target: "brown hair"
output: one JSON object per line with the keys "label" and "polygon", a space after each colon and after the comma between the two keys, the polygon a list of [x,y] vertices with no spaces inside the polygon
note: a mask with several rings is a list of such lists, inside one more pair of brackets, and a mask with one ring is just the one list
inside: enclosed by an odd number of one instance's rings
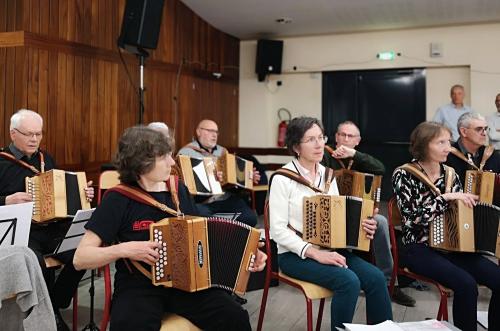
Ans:
{"label": "brown hair", "polygon": [[172,152],[172,148],[173,144],[172,139],[159,132],[144,126],[135,126],[125,130],[119,141],[118,150],[115,156],[114,161],[120,176],[120,180],[124,183],[133,183],[138,181],[140,176],[152,170],[155,167],[156,157],[163,156]]}
{"label": "brown hair", "polygon": [[285,143],[290,154],[298,158],[298,154],[294,151],[294,147],[300,144],[301,140],[306,132],[316,124],[320,128],[323,133],[324,131],[323,126],[319,120],[315,118],[303,116],[294,118],[290,121],[288,125],[285,139]]}
{"label": "brown hair", "polygon": [[414,159],[423,160],[427,157],[429,144],[431,141],[444,131],[449,133],[451,137],[450,129],[437,122],[422,122],[413,130],[410,136],[410,145],[409,150]]}

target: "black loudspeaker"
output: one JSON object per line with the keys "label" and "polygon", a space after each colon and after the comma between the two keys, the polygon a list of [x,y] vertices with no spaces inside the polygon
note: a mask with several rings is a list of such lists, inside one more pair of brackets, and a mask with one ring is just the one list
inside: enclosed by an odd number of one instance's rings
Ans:
{"label": "black loudspeaker", "polygon": [[266,75],[271,73],[276,74],[280,74],[281,72],[282,59],[283,45],[283,41],[277,40],[262,40],[258,40],[257,47],[256,63],[256,67],[255,72],[257,73],[259,81],[263,81]]}
{"label": "black loudspeaker", "polygon": [[163,10],[164,0],[127,0],[123,17],[122,24],[121,33],[118,39],[118,46],[125,49],[132,51],[142,48],[151,49],[156,49],[158,41],[159,34]]}

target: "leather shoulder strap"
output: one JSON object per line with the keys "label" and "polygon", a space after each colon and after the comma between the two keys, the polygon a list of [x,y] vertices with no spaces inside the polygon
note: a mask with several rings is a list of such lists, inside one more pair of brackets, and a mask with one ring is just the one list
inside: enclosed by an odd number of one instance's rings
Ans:
{"label": "leather shoulder strap", "polygon": [[106,193],[113,191],[117,192],[129,198],[141,203],[155,207],[165,212],[174,216],[179,216],[178,212],[161,203],[156,200],[150,195],[144,191],[135,188],[124,184],[120,184],[116,186],[107,190]]}
{"label": "leather shoulder strap", "polygon": [[[460,151],[456,148],[455,147],[451,147],[451,153],[460,159],[464,161],[471,166],[477,170],[481,170],[471,161]],[[484,154],[483,157],[484,159]]]}
{"label": "leather shoulder strap", "polygon": [[272,179],[277,175],[281,175],[293,180],[303,185],[308,187],[314,191],[318,193],[324,193],[323,191],[316,187],[312,185],[304,178],[297,173],[291,170],[284,168],[280,168],[273,173],[271,177],[269,186],[271,186]]}
{"label": "leather shoulder strap", "polygon": [[[0,156],[17,164],[32,171],[33,173],[38,174],[41,172],[33,166],[24,161],[16,159],[14,156],[8,153],[4,152],[0,152]],[[42,170],[43,173],[44,164],[43,159],[43,154],[40,152]]]}
{"label": "leather shoulder strap", "polygon": [[444,165],[445,171],[445,193],[450,193],[452,189],[454,180],[455,178],[455,169],[452,167]]}
{"label": "leather shoulder strap", "polygon": [[480,165],[479,170],[482,170],[486,162],[493,154],[495,150],[495,148],[491,145],[487,145],[483,153],[483,156]]}
{"label": "leather shoulder strap", "polygon": [[407,163],[397,168],[402,169],[412,174],[425,184],[437,195],[441,195],[441,192],[428,177],[426,174],[425,174],[413,164],[411,163]]}
{"label": "leather shoulder strap", "polygon": [[171,175],[168,180],[167,183],[167,187],[171,193],[172,198],[177,210],[177,215],[181,214],[180,209],[180,203],[178,195],[179,178],[180,177]]}

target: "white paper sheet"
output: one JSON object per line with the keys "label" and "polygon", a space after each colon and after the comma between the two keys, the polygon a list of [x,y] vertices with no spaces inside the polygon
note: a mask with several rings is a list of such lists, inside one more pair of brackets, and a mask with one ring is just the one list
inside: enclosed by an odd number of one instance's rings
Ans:
{"label": "white paper sheet", "polygon": [[488,311],[477,311],[477,319],[478,323],[484,327],[486,329],[488,329]]}
{"label": "white paper sheet", "polygon": [[403,331],[403,329],[394,322],[389,320],[385,321],[376,325],[370,325],[354,324],[344,323],[346,330],[353,331]]}
{"label": "white paper sheet", "polygon": [[8,246],[12,245],[19,246],[27,246],[28,244],[33,208],[33,202],[28,203],[0,206],[0,246]]}

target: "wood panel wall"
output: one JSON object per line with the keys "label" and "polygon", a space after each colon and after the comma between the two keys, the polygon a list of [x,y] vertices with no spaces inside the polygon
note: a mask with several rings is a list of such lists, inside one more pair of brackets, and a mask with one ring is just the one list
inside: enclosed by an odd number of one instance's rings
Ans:
{"label": "wood panel wall", "polygon": [[[93,171],[96,165],[110,160],[115,150],[118,138],[124,129],[138,123],[138,96],[134,86],[139,85],[138,61],[134,55],[123,53],[126,66],[121,63],[116,43],[120,30],[126,0],[0,0],[0,117],[3,121],[0,146],[9,144],[9,118],[17,109],[28,108],[39,112],[45,120],[42,147],[52,153],[58,164],[71,168]],[[238,130],[238,82],[239,40],[220,31],[209,25],[178,0],[166,0],[163,15],[158,46],[146,61],[144,77],[146,90],[144,122],[163,121],[172,126],[176,123],[175,134],[178,147],[191,140],[196,123],[203,118],[211,118],[220,123],[220,143],[236,147]],[[213,77],[212,72],[222,72],[220,80]],[[126,67],[130,73],[131,81],[127,77]]]}

